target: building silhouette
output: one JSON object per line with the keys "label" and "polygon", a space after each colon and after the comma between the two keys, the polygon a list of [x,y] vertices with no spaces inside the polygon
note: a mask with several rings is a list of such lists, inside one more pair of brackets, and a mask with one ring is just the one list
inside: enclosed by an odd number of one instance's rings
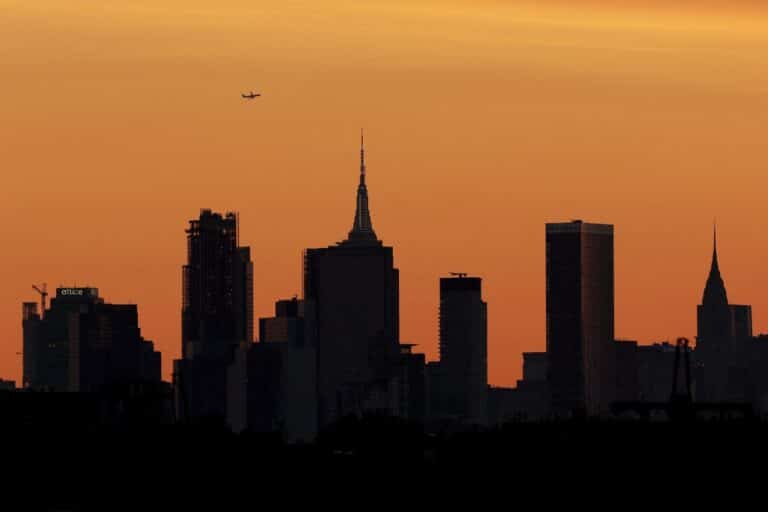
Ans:
{"label": "building silhouette", "polygon": [[263,342],[284,342],[296,346],[305,346],[304,315],[304,302],[294,297],[293,299],[284,300],[280,300],[275,303],[275,316],[268,318],[259,318],[259,340]]}
{"label": "building silhouette", "polygon": [[711,265],[702,298],[702,303],[697,306],[697,337],[695,361],[696,393],[697,400],[706,402],[739,401],[747,400],[750,393],[751,382],[747,355],[753,347],[752,334],[751,305],[729,305],[725,284],[720,272],[717,250],[716,231],[713,237],[713,249]]}
{"label": "building silhouette", "polygon": [[313,441],[317,433],[318,412],[317,407],[316,349],[305,342],[303,301],[295,299],[281,300],[275,304],[275,317],[259,319],[260,341],[256,343],[245,343],[236,351],[234,360],[228,371],[228,387],[227,420],[233,431],[278,434],[287,442]]}
{"label": "building silhouette", "polygon": [[424,424],[431,415],[429,395],[426,359],[425,354],[412,352],[416,344],[401,343],[400,347],[398,384],[398,392],[397,401],[399,408],[396,415],[407,420]]}
{"label": "building silhouette", "polygon": [[392,411],[391,396],[391,384],[399,358],[399,275],[393,261],[393,248],[382,245],[373,228],[369,211],[364,148],[361,142],[360,159],[360,172],[353,225],[346,240],[325,248],[307,249],[304,255],[304,292],[306,315],[307,340],[316,347],[320,424],[327,425],[347,415],[363,413],[372,409]]}
{"label": "building silhouette", "polygon": [[183,269],[182,346],[184,359],[193,359],[198,354],[226,354],[233,343],[253,340],[253,315],[252,266],[249,247],[239,247],[237,215],[233,213],[220,214],[204,209],[198,219],[191,220],[187,232],[187,262]]}
{"label": "building silhouette", "polygon": [[70,344],[70,391],[96,392],[126,384],[139,383],[161,383],[161,354],[154,350],[153,343],[142,338],[139,326],[137,306],[132,304],[128,305],[99,304],[87,311],[82,311],[75,323],[78,333],[72,333]]}
{"label": "building silhouette", "polygon": [[190,220],[187,231],[187,262],[183,267],[182,328],[182,358],[174,363],[175,388],[177,395],[177,415],[189,419],[215,418],[224,421],[226,402],[226,371],[234,356],[235,350],[243,343],[250,343],[253,338],[253,284],[250,248],[239,246],[238,217],[234,213],[218,214],[204,208],[197,219]]}
{"label": "building silhouette", "polygon": [[118,385],[148,383],[160,384],[161,356],[154,348],[153,343],[143,338],[139,327],[137,306],[108,304],[100,297],[96,288],[58,288],[49,308],[40,315],[35,303],[23,303],[24,372],[23,379],[25,389],[79,392],[101,392]]}
{"label": "building silhouette", "polygon": [[440,353],[440,363],[431,367],[430,377],[431,393],[434,401],[432,413],[443,418],[451,418],[463,423],[485,425],[488,421],[487,333],[487,305],[482,299],[482,279],[475,277],[460,276],[440,279],[439,345]]}
{"label": "building silhouette", "polygon": [[634,398],[640,401],[655,402],[663,402],[670,399],[673,389],[673,379],[675,367],[676,347],[667,341],[645,346],[636,346],[637,353],[636,372],[637,392]]}
{"label": "building silhouette", "polygon": [[489,423],[496,426],[513,421],[539,421],[550,416],[550,404],[549,389],[547,380],[548,372],[548,361],[547,354],[543,352],[531,352],[523,354],[523,372],[522,379],[518,380],[514,388],[494,387],[489,387]]}
{"label": "building silhouette", "polygon": [[[42,316],[45,312],[44,310],[38,311],[38,302],[23,302],[22,307],[22,328],[23,338],[22,345],[23,349],[22,376],[22,388],[29,388],[49,386],[57,386],[63,390],[68,383],[68,372],[65,361],[67,357],[68,347],[62,347],[57,351],[53,351],[49,343],[41,341]],[[61,369],[57,372],[51,368],[54,363]]]}
{"label": "building silhouette", "polygon": [[738,305],[730,304],[729,307],[731,315],[731,336],[737,339],[745,339],[753,337],[752,324],[752,309],[750,305]]}
{"label": "building silhouette", "polygon": [[733,357],[731,344],[732,338],[732,319],[726,289],[720,272],[717,254],[716,237],[715,233],[710,270],[703,293],[702,302],[697,308],[697,399],[705,401],[718,401],[723,398],[727,386],[729,359]]}
{"label": "building silhouette", "polygon": [[596,415],[606,410],[612,399],[612,367],[614,331],[614,278],[613,225],[586,223],[578,220],[567,223],[546,224],[546,322],[549,388],[551,395],[553,413],[560,415],[583,414]]}
{"label": "building silhouette", "polygon": [[68,391],[70,384],[70,319],[79,315],[81,307],[87,309],[101,301],[95,289],[71,289],[58,289],[47,310],[38,312],[36,303],[28,302],[23,304],[22,322],[23,326],[23,387],[34,389],[42,389],[54,391]]}

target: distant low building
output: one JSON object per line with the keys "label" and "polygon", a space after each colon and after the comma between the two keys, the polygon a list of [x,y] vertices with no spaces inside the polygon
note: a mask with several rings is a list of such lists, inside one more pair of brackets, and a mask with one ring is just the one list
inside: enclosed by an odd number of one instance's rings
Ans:
{"label": "distant low building", "polygon": [[[645,346],[637,346],[637,389],[636,400],[650,402],[663,402],[669,400],[673,391],[673,382],[676,354],[676,347],[668,342],[663,342]],[[682,390],[684,375],[684,368],[681,360],[679,369],[680,389]]]}
{"label": "distant low building", "polygon": [[37,390],[84,392],[99,392],[118,383],[159,383],[161,379],[161,354],[155,350],[152,342],[143,338],[139,326],[137,305],[108,304],[100,297],[96,288],[58,288],[49,308],[40,315],[34,303],[25,303],[23,307],[24,354],[23,376],[24,387]]}
{"label": "distant low building", "polygon": [[259,340],[273,342],[282,342],[289,343],[295,346],[305,346],[304,317],[305,301],[294,298],[289,300],[280,300],[275,303],[275,317],[259,318]]}
{"label": "distant low building", "polygon": [[761,334],[752,338],[750,344],[749,357],[747,361],[747,366],[750,377],[750,400],[755,408],[756,412],[763,417],[768,417],[768,334]]}
{"label": "distant low building", "polygon": [[233,361],[227,371],[227,421],[234,432],[273,433],[281,434],[287,442],[301,441],[308,442],[313,440],[317,433],[318,411],[317,406],[316,349],[305,341],[303,302],[294,299],[276,302],[276,317],[259,319],[261,342],[244,344],[235,352]]}
{"label": "distant low building", "polygon": [[429,401],[425,354],[413,353],[413,344],[400,344],[401,349],[400,354],[399,374],[397,381],[399,385],[398,389],[400,393],[398,399],[399,409],[397,415],[411,421],[423,423],[429,415]]}
{"label": "distant low building", "polygon": [[70,391],[100,392],[106,387],[122,384],[143,383],[159,383],[161,379],[161,353],[154,350],[154,344],[141,336],[138,320],[138,311],[136,305],[97,304],[93,309],[81,312],[78,318],[70,325],[72,337],[70,343]]}
{"label": "distant low building", "polygon": [[489,387],[489,412],[491,424],[498,425],[513,421],[535,421],[547,418],[550,414],[550,400],[549,389],[547,380],[548,362],[547,354],[542,352],[523,353],[523,378],[518,380],[516,388],[509,388]]}
{"label": "distant low building", "polygon": [[613,390],[610,394],[611,402],[620,401],[632,401],[637,399],[638,391],[638,345],[636,341],[622,340],[615,340],[612,346],[613,352],[613,363],[611,366],[611,379],[614,384]]}

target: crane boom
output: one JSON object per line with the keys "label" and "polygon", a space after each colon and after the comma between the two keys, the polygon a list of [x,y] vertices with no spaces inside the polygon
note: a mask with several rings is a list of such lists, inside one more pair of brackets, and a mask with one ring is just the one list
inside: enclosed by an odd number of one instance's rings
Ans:
{"label": "crane boom", "polygon": [[46,308],[46,300],[48,295],[47,288],[47,284],[44,282],[40,288],[36,285],[32,285],[32,287],[41,297],[41,308],[40,317],[42,318],[45,312]]}

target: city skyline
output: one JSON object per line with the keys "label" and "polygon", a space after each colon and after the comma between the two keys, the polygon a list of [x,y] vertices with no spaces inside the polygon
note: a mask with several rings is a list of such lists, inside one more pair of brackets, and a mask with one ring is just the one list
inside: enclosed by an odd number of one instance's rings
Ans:
{"label": "city skyline", "polygon": [[[361,137],[359,175],[360,183],[358,188],[353,228],[349,233],[348,240],[338,242],[336,246],[343,246],[350,243],[357,244],[380,246],[382,241],[376,239],[372,226],[371,215],[369,211],[368,204],[367,190],[365,186],[366,167],[365,162],[363,141]],[[717,253],[717,229],[715,225],[714,230],[714,237],[711,241],[712,246],[712,259],[710,264],[711,268],[704,289],[703,296],[706,297],[711,286],[712,272],[717,271],[717,276],[720,281],[720,286],[722,286],[722,279],[720,279]],[[581,225],[582,220],[573,220],[569,222],[555,223],[545,223],[545,232],[548,234],[552,226],[562,226]],[[428,347],[421,346],[420,348],[429,356],[427,360],[434,361],[439,361],[439,345],[440,341],[438,335],[438,347],[436,356],[432,354]],[[234,222],[236,218],[239,219],[239,212],[226,212],[224,217]],[[239,242],[239,233],[241,228],[239,224],[232,229],[233,235],[232,243],[235,243],[235,237]],[[534,352],[536,349],[525,349],[519,354],[520,360],[520,367],[519,372],[522,377],[522,361],[524,352]],[[611,237],[611,247],[613,244],[613,225],[606,225],[584,224],[590,226],[606,227],[610,229]],[[358,233],[363,232],[370,234],[370,239],[364,238],[362,242],[357,241]],[[201,218],[212,214],[211,210],[207,208],[200,208]],[[399,336],[395,336],[402,344],[418,346],[420,344],[412,344]],[[612,336],[610,340],[619,340],[628,339],[628,337],[616,336]],[[460,277],[468,275],[465,273],[446,272],[445,274],[456,274]],[[66,291],[68,284],[61,284],[56,288],[56,292],[63,287]],[[646,344],[655,343],[661,341],[671,341],[668,339],[657,339]],[[39,304],[34,301],[24,301],[22,305],[31,304]],[[492,386],[499,384],[489,379],[488,384]],[[445,275],[440,275],[439,278],[441,283],[446,279]],[[213,215],[221,219],[221,214],[213,211]],[[613,274],[613,262],[611,262],[610,273]],[[87,288],[74,288],[78,290],[88,289],[89,285],[85,285]],[[611,299],[611,312],[613,313],[614,306]],[[254,312],[247,313],[255,319]],[[488,363],[490,365],[493,358],[489,356]],[[164,370],[162,378],[166,378],[166,373]],[[236,247],[237,251],[243,250],[241,247]],[[51,289],[49,297],[54,297]],[[197,223],[197,220],[192,220],[191,223]],[[246,255],[249,247],[245,247]],[[279,300],[275,296],[273,302]],[[258,316],[258,318],[267,318],[266,314],[264,317]],[[691,336],[691,339],[695,340],[696,336]],[[752,321],[750,312],[750,326]],[[754,334],[763,334],[759,331]],[[39,290],[34,290],[35,292],[39,294]],[[742,306],[731,306],[734,307],[744,307]],[[141,304],[136,304],[137,308]],[[546,347],[546,337],[545,339],[545,349]],[[187,234],[191,231],[186,230]],[[187,267],[184,265],[185,272]],[[305,249],[304,251],[309,250],[313,249]],[[749,336],[752,335],[750,330]],[[361,225],[363,227],[361,232]],[[251,319],[251,326],[253,321]],[[478,279],[473,277],[472,279]]]}
{"label": "city skyline", "polygon": [[[301,251],[345,238],[357,175],[358,127],[366,126],[371,204],[377,234],[396,250],[395,264],[401,273],[401,338],[434,360],[437,356],[438,279],[455,270],[481,276],[490,310],[488,340],[490,383],[510,385],[521,375],[521,352],[545,349],[544,223],[577,218],[616,225],[616,336],[646,343],[695,334],[697,309],[710,264],[712,218],[718,217],[720,266],[733,302],[754,305],[755,333],[766,332],[763,259],[768,247],[763,225],[761,129],[765,121],[765,64],[756,61],[767,45],[762,18],[728,10],[727,21],[701,13],[618,14],[614,29],[606,29],[603,16],[582,14],[569,22],[556,1],[544,12],[561,33],[530,16],[501,16],[501,20],[523,29],[528,38],[502,37],[488,14],[466,5],[461,15],[371,6],[381,19],[419,26],[425,20],[439,21],[433,32],[408,32],[398,44],[384,22],[368,34],[354,22],[378,20],[371,13],[333,2],[347,26],[333,45],[314,18],[289,9],[274,29],[258,35],[235,20],[243,6],[224,7],[217,18],[233,35],[229,36],[190,8],[170,2],[176,9],[105,6],[105,29],[77,15],[75,3],[50,7],[51,21],[33,7],[12,6],[6,37],[14,37],[22,58],[8,58],[17,79],[0,85],[3,95],[14,98],[0,132],[5,157],[2,207],[6,278],[0,297],[0,377],[21,380],[19,303],[37,300],[31,284],[90,284],[118,303],[138,303],[143,331],[163,354],[163,377],[169,381],[170,361],[179,356],[180,267],[184,256],[183,226],[202,208],[240,211],[243,242],[253,248],[255,318],[269,316],[275,299],[301,293]],[[302,53],[303,43],[272,51],[266,43],[286,41],[307,25],[312,52]],[[47,42],[33,44],[17,27],[44,27]],[[238,94],[253,87],[265,93],[256,103],[240,104]],[[139,33],[158,45],[138,42],[130,52],[116,46]],[[494,29],[488,41],[477,41],[476,27]],[[163,39],[163,26],[183,44]],[[207,68],[217,77],[199,78]],[[436,262],[435,252],[451,256]]]}

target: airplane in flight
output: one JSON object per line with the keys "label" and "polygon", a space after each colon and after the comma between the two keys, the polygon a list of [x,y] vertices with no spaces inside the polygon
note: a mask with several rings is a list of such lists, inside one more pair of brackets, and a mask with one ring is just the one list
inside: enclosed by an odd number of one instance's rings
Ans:
{"label": "airplane in flight", "polygon": [[252,91],[251,90],[250,94],[241,94],[242,98],[249,99],[253,99],[260,96],[262,95],[259,93],[255,93]]}

